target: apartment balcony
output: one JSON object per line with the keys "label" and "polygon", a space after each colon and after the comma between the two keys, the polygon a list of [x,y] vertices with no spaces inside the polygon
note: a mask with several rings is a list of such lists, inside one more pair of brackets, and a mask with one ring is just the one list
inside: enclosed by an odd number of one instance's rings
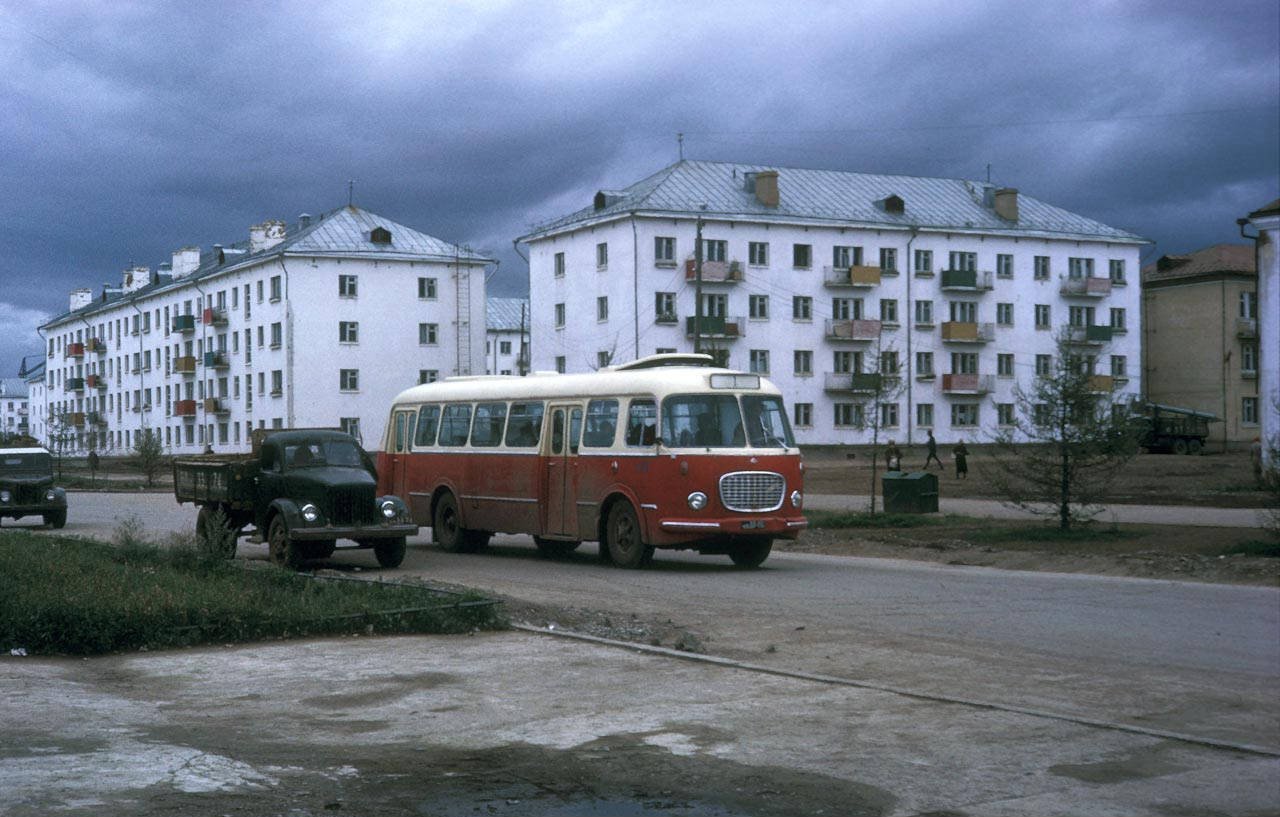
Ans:
{"label": "apartment balcony", "polygon": [[70,412],[65,415],[67,425],[74,427],[84,427],[86,423],[86,414],[83,412]]}
{"label": "apartment balcony", "polygon": [[64,355],[64,358],[83,358],[85,349],[84,343],[69,343],[66,347]]}
{"label": "apartment balcony", "polygon": [[197,359],[193,356],[182,356],[174,359],[173,364],[173,372],[183,374],[195,374],[197,365]]}
{"label": "apartment balcony", "polygon": [[106,380],[103,376],[94,374],[96,375],[88,375],[85,379],[86,388],[98,390],[105,390],[107,385]]}
{"label": "apartment balcony", "polygon": [[994,325],[990,323],[963,322],[950,321],[941,323],[941,338],[944,342],[959,343],[987,343],[994,340]]}
{"label": "apartment balcony", "polygon": [[[735,339],[742,336],[742,329],[745,323],[742,317],[735,317],[731,318],[720,316],[701,316],[699,328],[702,338],[729,339]],[[696,317],[687,317],[686,322],[686,337],[694,337]]]}
{"label": "apartment balcony", "polygon": [[1110,295],[1112,288],[1112,280],[1107,277],[1086,277],[1074,278],[1069,277],[1061,279],[1060,294],[1064,296],[1100,298]]}
{"label": "apartment balcony", "polygon": [[106,349],[106,343],[99,338],[93,337],[87,339],[84,344],[84,350],[89,353],[98,354],[105,353]]}
{"label": "apartment balcony", "polygon": [[177,315],[172,318],[172,331],[187,334],[193,333],[195,329],[195,315]]}
{"label": "apartment balcony", "polygon": [[1112,340],[1114,332],[1112,326],[1091,325],[1089,326],[1071,326],[1067,328],[1067,341],[1074,344],[1087,345],[1100,345],[1108,343]]}
{"label": "apartment balcony", "polygon": [[192,399],[186,400],[178,400],[174,402],[173,415],[187,419],[194,419],[196,415],[197,405],[196,400]]}
{"label": "apartment balcony", "polygon": [[88,412],[86,415],[86,421],[89,426],[100,427],[106,426],[107,422],[105,416],[98,412]]}
{"label": "apartment balcony", "polygon": [[833,288],[868,288],[878,286],[881,282],[882,271],[880,267],[874,266],[855,265],[848,267],[824,267],[824,285]]}
{"label": "apartment balcony", "polygon": [[874,393],[880,390],[883,380],[880,374],[870,373],[828,372],[824,376],[824,390],[828,392],[853,393]]}
{"label": "apartment balcony", "polygon": [[83,392],[85,388],[85,382],[84,378],[68,378],[66,381],[66,390],[68,391]]}
{"label": "apartment balcony", "polygon": [[229,368],[229,362],[225,353],[218,351],[204,352],[204,365],[206,368],[221,369],[225,369]]}
{"label": "apartment balcony", "polygon": [[880,335],[882,328],[882,322],[878,320],[860,319],[851,320],[829,319],[825,323],[825,337],[829,340],[863,342],[876,340]]}
{"label": "apartment balcony", "polygon": [[1095,374],[1090,376],[1089,381],[1089,390],[1094,393],[1109,393],[1113,391],[1115,387],[1116,378],[1109,375],[1099,375]]}
{"label": "apartment balcony", "polygon": [[668,313],[662,313],[655,316],[654,323],[661,325],[678,325],[678,317],[673,311]]}
{"label": "apartment balcony", "polygon": [[[736,283],[742,280],[742,269],[740,261],[710,261],[704,260],[702,264],[702,283]],[[697,281],[697,267],[695,259],[688,259],[685,264],[686,282],[693,282]]]}
{"label": "apartment balcony", "polygon": [[220,415],[225,415],[230,413],[230,405],[221,398],[206,398],[203,402],[203,408],[206,413]]}
{"label": "apartment balcony", "polygon": [[1258,335],[1256,318],[1236,318],[1236,334],[1237,338],[1247,340],[1256,339]]}
{"label": "apartment balcony", "polygon": [[227,325],[228,319],[225,309],[211,308],[205,308],[202,314],[202,322],[206,325],[219,326],[223,326]]}
{"label": "apartment balcony", "polygon": [[940,288],[944,291],[973,292],[980,292],[989,290],[993,288],[991,271],[981,272],[974,270],[942,270],[941,275]]}
{"label": "apartment balcony", "polygon": [[942,390],[944,394],[969,395],[979,395],[986,394],[992,391],[994,386],[994,379],[993,375],[967,374],[942,374]]}

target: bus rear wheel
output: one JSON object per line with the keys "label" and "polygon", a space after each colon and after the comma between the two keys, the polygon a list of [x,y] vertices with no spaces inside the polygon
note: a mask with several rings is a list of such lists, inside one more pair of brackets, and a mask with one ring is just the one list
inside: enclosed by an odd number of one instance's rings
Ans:
{"label": "bus rear wheel", "polygon": [[767,559],[771,552],[773,541],[767,538],[734,545],[728,554],[736,567],[749,569],[758,567]]}
{"label": "bus rear wheel", "polygon": [[628,501],[619,501],[612,506],[608,514],[605,533],[606,539],[605,546],[614,565],[626,569],[634,569],[643,567],[650,563],[655,549],[646,545],[643,541],[639,524],[635,511]]}

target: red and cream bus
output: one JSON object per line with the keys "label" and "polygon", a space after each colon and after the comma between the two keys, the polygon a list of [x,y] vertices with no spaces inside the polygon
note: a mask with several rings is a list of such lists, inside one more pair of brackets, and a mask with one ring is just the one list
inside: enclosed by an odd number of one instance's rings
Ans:
{"label": "red and cream bus", "polygon": [[585,540],[599,541],[601,558],[628,569],[649,563],[655,548],[694,549],[705,554],[727,554],[737,566],[758,567],[768,556],[775,538],[795,538],[804,527],[801,456],[794,442],[780,390],[761,376],[712,367],[707,355],[664,354],[588,374],[537,373],[526,377],[500,376],[458,377],[410,388],[395,398],[378,466],[381,491],[405,498],[417,523],[432,527],[435,541],[449,552],[482,549],[494,532],[530,534],[545,555],[567,554]]}

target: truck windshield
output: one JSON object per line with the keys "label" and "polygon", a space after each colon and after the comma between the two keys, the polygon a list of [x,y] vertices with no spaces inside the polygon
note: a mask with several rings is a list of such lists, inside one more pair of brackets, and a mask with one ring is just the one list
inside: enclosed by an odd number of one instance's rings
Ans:
{"label": "truck windshield", "polygon": [[42,453],[24,453],[20,454],[6,453],[0,453],[0,465],[6,470],[13,470],[47,472],[51,470],[52,465],[50,454]]}
{"label": "truck windshield", "polygon": [[289,469],[331,466],[364,468],[359,450],[353,441],[342,440],[323,440],[284,446],[284,459]]}

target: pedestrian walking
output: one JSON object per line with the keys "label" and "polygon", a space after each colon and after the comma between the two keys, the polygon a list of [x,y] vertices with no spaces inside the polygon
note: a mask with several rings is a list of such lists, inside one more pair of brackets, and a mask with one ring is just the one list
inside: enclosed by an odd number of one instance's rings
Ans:
{"label": "pedestrian walking", "polygon": [[962,438],[953,449],[953,455],[955,460],[956,478],[967,478],[967,455],[969,453]]}
{"label": "pedestrian walking", "polygon": [[940,470],[946,470],[938,456],[937,449],[937,443],[931,430],[927,431],[928,436],[926,441],[927,451],[926,463],[924,465],[925,470],[928,469],[930,462],[937,462]]}
{"label": "pedestrian walking", "polygon": [[886,464],[887,470],[894,471],[901,471],[901,459],[902,455],[894,440],[890,439],[885,451]]}

